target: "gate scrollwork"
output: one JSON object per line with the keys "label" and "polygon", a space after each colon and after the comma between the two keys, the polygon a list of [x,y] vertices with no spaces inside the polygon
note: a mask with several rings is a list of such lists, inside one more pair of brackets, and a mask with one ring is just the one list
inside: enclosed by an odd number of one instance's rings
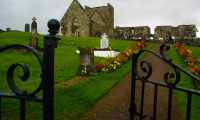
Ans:
{"label": "gate scrollwork", "polygon": [[[22,91],[16,86],[14,78],[14,72],[17,66],[21,67],[23,71],[23,75],[19,76],[19,78],[23,81],[27,81],[29,79],[30,73],[29,69],[27,65],[23,63],[16,63],[12,64],[8,69],[7,74],[7,81],[9,86],[13,92],[17,95],[24,96],[28,96],[32,97],[39,92],[42,88],[42,79],[40,83],[40,84],[37,88],[37,89],[30,93],[26,93],[28,92],[25,90]],[[6,50],[13,48],[17,48],[15,47],[26,49],[33,53],[37,58],[40,64],[41,70],[42,68],[42,66],[43,58],[39,52],[33,47],[28,45],[16,44],[12,44],[14,45],[10,45],[0,48],[0,53],[5,51]]]}

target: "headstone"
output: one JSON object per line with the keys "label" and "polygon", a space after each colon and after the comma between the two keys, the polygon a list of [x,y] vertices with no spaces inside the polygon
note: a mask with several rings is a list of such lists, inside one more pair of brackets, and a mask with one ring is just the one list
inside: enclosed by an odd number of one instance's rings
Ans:
{"label": "headstone", "polygon": [[27,22],[25,25],[25,32],[30,32],[30,26]]}
{"label": "headstone", "polygon": [[12,28],[6,28],[6,30],[8,33],[11,29]]}
{"label": "headstone", "polygon": [[31,37],[30,42],[30,46],[32,46],[36,48],[38,48],[38,38],[36,37]]}
{"label": "headstone", "polygon": [[31,25],[31,33],[33,34],[37,34],[37,27],[36,18],[34,16],[32,19],[33,21]]}
{"label": "headstone", "polygon": [[100,48],[103,49],[108,47],[109,46],[109,42],[107,38],[108,36],[107,37],[106,33],[105,33],[101,36],[102,38],[100,42]]}
{"label": "headstone", "polygon": [[78,74],[81,75],[93,75],[95,74],[94,59],[94,50],[90,50],[82,48],[79,48],[80,54],[80,66],[78,68]]}

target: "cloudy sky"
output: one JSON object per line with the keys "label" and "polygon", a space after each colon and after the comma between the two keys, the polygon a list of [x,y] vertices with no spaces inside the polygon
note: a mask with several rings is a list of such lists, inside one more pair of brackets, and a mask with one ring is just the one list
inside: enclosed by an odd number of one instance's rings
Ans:
{"label": "cloudy sky", "polygon": [[[114,7],[114,19],[115,17],[114,25],[123,27],[132,26],[130,27],[139,26],[149,26],[151,29],[151,33],[153,34],[154,28],[157,26],[169,25],[176,26],[184,24],[186,25],[191,24],[195,24],[199,32],[197,32],[197,36],[200,37],[200,0],[78,0],[83,7],[86,5],[90,7],[94,7],[105,6],[109,3]],[[48,31],[47,24],[48,20],[53,18],[60,21],[64,14],[67,10],[73,0],[0,0],[0,29],[6,30],[8,27],[12,30],[17,30],[24,31],[26,22],[31,25],[33,17],[36,17],[37,26],[39,34],[48,34],[47,29]]]}

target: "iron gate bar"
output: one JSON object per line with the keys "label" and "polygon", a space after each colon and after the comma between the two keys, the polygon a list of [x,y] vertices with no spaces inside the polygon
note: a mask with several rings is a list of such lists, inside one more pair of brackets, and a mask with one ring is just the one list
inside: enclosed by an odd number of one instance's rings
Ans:
{"label": "iron gate bar", "polygon": [[173,89],[169,88],[169,92],[168,103],[168,114],[167,119],[170,120],[171,120],[171,116],[172,102],[172,90]]}
{"label": "iron gate bar", "polygon": [[[169,93],[168,104],[168,114],[167,119],[169,120],[171,119],[172,99],[172,94],[173,90],[178,90],[187,93],[188,96],[187,101],[187,108],[186,115],[187,113],[186,119],[189,120],[190,118],[191,104],[192,94],[195,94],[200,96],[200,91],[192,89],[176,86],[179,82],[181,77],[180,75],[180,71],[181,71],[192,78],[200,82],[200,78],[184,69],[173,62],[172,63],[172,59],[167,58],[167,57],[164,52],[167,50],[170,50],[170,46],[166,44],[162,44],[159,49],[160,53],[160,55],[155,52],[151,50],[142,50],[137,53],[132,55],[132,74],[131,91],[131,95],[130,110],[129,108],[130,114],[130,118],[131,120],[135,119],[135,115],[139,116],[140,118],[141,119],[148,116],[151,119],[156,119],[156,116],[157,108],[156,108],[158,96],[157,98],[158,88],[158,86],[165,87],[169,89],[168,95]],[[154,80],[150,80],[149,78],[152,74],[152,66],[150,62],[146,60],[140,62],[139,66],[142,71],[147,73],[146,74],[145,76],[141,76],[138,71],[137,65],[139,56],[145,52],[149,52],[151,53],[166,63],[173,68],[174,72],[166,72],[163,77],[164,78],[164,82],[158,82]],[[146,82],[149,83],[154,84],[154,92],[153,111],[153,117],[152,117],[149,115],[144,115],[143,111],[144,95],[145,84]],[[136,90],[135,92],[136,84],[136,80],[140,80],[142,83],[141,99],[140,108],[140,112],[137,112],[137,107],[135,103],[135,98]],[[170,78],[175,78],[175,80],[174,82],[170,81]],[[148,65],[146,66],[148,67],[144,67],[144,64]]]}
{"label": "iron gate bar", "polygon": [[153,114],[153,119],[155,120],[156,118],[156,112],[157,108],[156,107],[157,101],[157,97],[158,85],[155,85],[154,90],[154,101]]}
{"label": "iron gate bar", "polygon": [[192,94],[188,93],[187,95],[188,95],[187,108],[187,113],[186,116],[187,114],[186,118],[187,120],[190,119],[191,109],[191,104]]}

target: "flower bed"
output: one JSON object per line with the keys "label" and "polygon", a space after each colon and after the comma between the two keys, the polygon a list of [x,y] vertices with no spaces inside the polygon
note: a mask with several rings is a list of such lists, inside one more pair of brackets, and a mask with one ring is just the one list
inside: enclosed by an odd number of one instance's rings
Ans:
{"label": "flower bed", "polygon": [[141,40],[143,41],[138,42],[130,47],[127,47],[122,53],[115,57],[109,56],[105,59],[103,59],[99,62],[96,65],[96,72],[104,72],[109,73],[114,71],[121,67],[121,66],[130,60],[131,60],[132,56],[132,54],[134,54],[138,53],[139,50],[143,49],[146,45],[145,41]]}
{"label": "flower bed", "polygon": [[[200,77],[200,59],[199,59],[192,55],[192,51],[191,51],[185,47],[185,46],[180,43],[182,42],[177,42],[175,45],[175,49],[178,53],[180,56],[184,61],[187,66],[187,68],[186,69],[197,76]],[[195,88],[199,90],[200,90],[200,82],[195,80],[194,83],[195,81]]]}

